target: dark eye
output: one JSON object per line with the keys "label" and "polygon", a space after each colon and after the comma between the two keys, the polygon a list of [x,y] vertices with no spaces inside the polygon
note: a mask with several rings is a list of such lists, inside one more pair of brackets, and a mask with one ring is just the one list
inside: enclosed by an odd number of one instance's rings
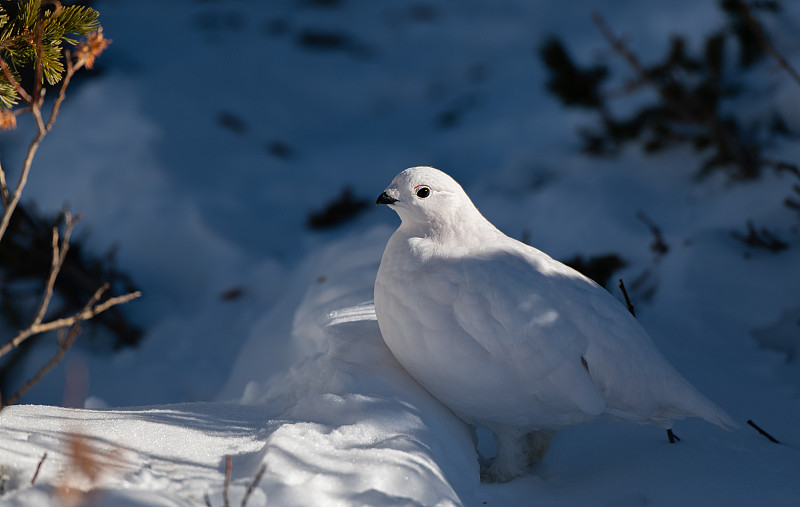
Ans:
{"label": "dark eye", "polygon": [[423,187],[418,188],[416,192],[416,196],[419,198],[425,198],[429,196],[430,194],[430,189],[427,187],[423,186]]}

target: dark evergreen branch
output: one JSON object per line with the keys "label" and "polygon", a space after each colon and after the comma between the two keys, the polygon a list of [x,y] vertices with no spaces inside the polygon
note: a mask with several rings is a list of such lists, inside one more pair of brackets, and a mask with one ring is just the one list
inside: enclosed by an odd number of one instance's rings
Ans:
{"label": "dark evergreen branch", "polygon": [[[749,149],[743,145],[733,124],[718,116],[716,108],[710,108],[700,100],[696,93],[688,93],[681,84],[676,81],[670,70],[674,63],[680,61],[686,66],[691,66],[692,62],[687,62],[683,54],[682,43],[679,39],[673,42],[673,49],[669,60],[661,68],[649,69],[644,66],[637,57],[617,35],[613,33],[605,19],[599,13],[593,13],[592,18],[603,36],[611,46],[628,64],[632,68],[639,79],[651,84],[667,107],[666,112],[677,113],[677,120],[708,129],[719,153],[706,162],[707,167],[722,165],[728,162],[735,162],[741,170],[741,177],[746,178],[754,177],[757,173],[758,167],[754,148]],[[665,124],[664,129],[671,130]]]}
{"label": "dark evergreen branch", "polygon": [[744,15],[751,30],[756,36],[759,42],[762,46],[778,63],[792,78],[800,86],[800,73],[792,67],[779,51],[778,52],[766,36],[756,19],[748,3],[740,0],[737,0],[736,2]]}

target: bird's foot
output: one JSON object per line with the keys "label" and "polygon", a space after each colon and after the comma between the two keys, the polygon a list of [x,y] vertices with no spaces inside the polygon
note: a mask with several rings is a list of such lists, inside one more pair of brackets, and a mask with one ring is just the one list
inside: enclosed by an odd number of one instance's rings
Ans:
{"label": "bird's foot", "polygon": [[488,467],[481,467],[481,482],[505,482],[524,475],[530,474],[540,461],[550,446],[550,441],[556,432],[550,431],[535,431],[524,434],[513,431],[505,433],[495,433],[495,439],[497,446],[497,455]]}

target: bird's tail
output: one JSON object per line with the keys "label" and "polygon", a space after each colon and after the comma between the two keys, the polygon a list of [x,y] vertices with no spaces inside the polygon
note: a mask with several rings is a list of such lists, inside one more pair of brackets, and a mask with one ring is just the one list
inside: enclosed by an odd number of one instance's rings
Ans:
{"label": "bird's tail", "polygon": [[701,393],[686,381],[687,392],[683,393],[678,396],[680,410],[684,411],[685,415],[698,417],[710,423],[730,431],[739,427],[738,423],[724,410]]}
{"label": "bird's tail", "polygon": [[737,429],[739,425],[727,412],[706,398],[707,403],[702,411],[696,413],[696,415],[710,423],[714,424],[730,431]]}

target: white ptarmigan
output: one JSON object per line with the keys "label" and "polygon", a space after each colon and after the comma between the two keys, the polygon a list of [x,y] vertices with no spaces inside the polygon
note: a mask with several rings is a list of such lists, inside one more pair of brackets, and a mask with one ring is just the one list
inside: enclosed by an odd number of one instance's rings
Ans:
{"label": "white ptarmigan", "polygon": [[398,213],[402,222],[385,247],[375,284],[375,309],[383,338],[397,359],[420,384],[467,423],[493,431],[497,445],[497,456],[482,478],[491,481],[506,481],[525,474],[544,453],[555,430],[580,425],[602,415],[618,420],[651,424],[670,430],[674,421],[691,415],[730,430],[737,426],[730,416],[696,390],[658,351],[644,329],[620,302],[592,280],[534,248],[506,236],[481,215],[459,184],[446,174],[431,167],[413,167],[400,172],[375,203],[388,205]]}

